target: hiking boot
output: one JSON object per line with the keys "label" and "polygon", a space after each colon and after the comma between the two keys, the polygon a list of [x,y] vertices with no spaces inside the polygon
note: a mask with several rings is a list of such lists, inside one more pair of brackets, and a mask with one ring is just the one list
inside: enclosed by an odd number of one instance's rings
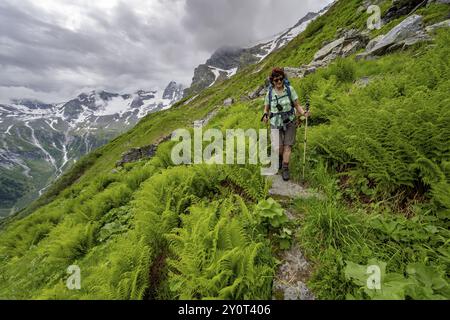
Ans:
{"label": "hiking boot", "polygon": [[288,165],[284,164],[282,170],[282,177],[284,181],[288,181],[290,178],[289,169]]}

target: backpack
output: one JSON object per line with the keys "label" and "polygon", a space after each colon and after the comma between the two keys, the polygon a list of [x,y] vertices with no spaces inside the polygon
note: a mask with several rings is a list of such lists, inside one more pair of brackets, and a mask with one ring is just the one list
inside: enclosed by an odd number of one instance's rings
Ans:
{"label": "backpack", "polygon": [[[286,131],[286,125],[292,121],[287,121],[287,120],[291,115],[295,114],[295,109],[294,102],[292,98],[291,85],[289,79],[285,76],[283,82],[287,92],[287,94],[290,100],[291,106],[291,107],[290,111],[285,112],[281,112],[273,113],[271,111],[269,117],[270,119],[278,115],[282,116],[283,124],[282,128]],[[271,107],[271,105],[273,93],[273,86],[269,78],[268,80],[269,83],[268,92],[269,103]]]}
{"label": "backpack", "polygon": [[[289,98],[290,100],[292,109],[294,109],[294,102],[292,98],[291,87],[291,85],[289,80],[286,76],[283,81]],[[269,79],[268,78],[269,85],[268,90],[269,98],[269,102],[270,104],[272,100],[273,90],[273,86]]]}

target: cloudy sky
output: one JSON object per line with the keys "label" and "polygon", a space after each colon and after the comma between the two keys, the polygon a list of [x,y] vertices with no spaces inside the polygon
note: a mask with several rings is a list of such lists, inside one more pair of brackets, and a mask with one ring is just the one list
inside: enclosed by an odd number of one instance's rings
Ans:
{"label": "cloudy sky", "polygon": [[171,79],[189,86],[195,66],[205,62],[216,49],[225,45],[248,46],[292,26],[309,11],[318,11],[332,0],[0,0],[0,103],[13,98],[33,98],[48,102],[64,101],[88,90],[101,89],[122,93],[133,92],[139,89],[164,89]]}

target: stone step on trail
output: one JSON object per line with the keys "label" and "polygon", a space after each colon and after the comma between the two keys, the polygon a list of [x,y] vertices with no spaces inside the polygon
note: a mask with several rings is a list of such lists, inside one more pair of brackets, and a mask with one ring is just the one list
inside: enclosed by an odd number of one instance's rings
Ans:
{"label": "stone step on trail", "polygon": [[274,300],[315,300],[315,296],[307,286],[306,283],[310,276],[311,271],[311,267],[308,261],[306,260],[297,244],[294,243],[289,250],[283,252],[280,260],[282,261],[281,265],[279,266],[274,279],[272,294]]}
{"label": "stone step on trail", "polygon": [[320,195],[309,190],[290,180],[288,181],[284,181],[281,175],[268,176],[269,181],[271,181],[272,185],[269,191],[269,195],[274,196],[278,196],[288,198],[290,199],[301,198],[320,197]]}
{"label": "stone step on trail", "polygon": [[[299,246],[294,239],[290,249],[281,251],[279,256],[277,257],[281,262],[277,269],[273,283],[272,298],[275,300],[314,300],[315,296],[307,286],[306,283],[310,276],[311,272],[311,266],[304,256]],[[322,196],[307,189],[292,181],[284,181],[280,175],[277,175],[268,177],[272,184],[269,195],[282,199],[277,199],[280,204],[285,208],[286,215],[291,221],[296,219],[295,214],[288,209],[294,199],[299,198],[322,197]],[[294,230],[293,235],[299,230]]]}

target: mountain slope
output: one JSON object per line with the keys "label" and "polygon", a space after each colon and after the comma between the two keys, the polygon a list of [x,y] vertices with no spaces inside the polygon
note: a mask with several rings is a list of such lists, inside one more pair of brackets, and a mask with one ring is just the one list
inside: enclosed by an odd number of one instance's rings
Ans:
{"label": "mountain slope", "polygon": [[[271,281],[275,270],[275,254],[295,238],[314,268],[309,284],[317,297],[324,299],[446,299],[450,297],[448,280],[449,254],[448,250],[449,176],[449,67],[448,63],[450,34],[448,27],[437,30],[432,44],[426,42],[367,61],[355,61],[355,53],[292,83],[302,100],[307,96],[311,99],[312,115],[309,129],[307,183],[319,189],[325,196],[321,199],[297,199],[286,204],[296,217],[293,226],[286,222],[282,208],[276,201],[268,199],[268,183],[260,174],[258,166],[174,165],[170,157],[174,141],[161,144],[155,157],[115,169],[115,163],[126,150],[155,142],[177,128],[191,128],[193,120],[204,119],[213,109],[217,112],[207,127],[225,130],[233,128],[261,128],[262,101],[258,99],[222,108],[223,101],[230,97],[236,99],[262,84],[273,66],[295,67],[309,64],[325,43],[331,43],[340,33],[339,28],[365,29],[367,16],[358,9],[364,1],[339,1],[286,46],[255,65],[248,66],[234,76],[203,91],[193,99],[187,97],[172,108],[142,119],[133,129],[88,155],[58,180],[39,200],[17,217],[9,219],[0,232],[0,270],[5,280],[0,289],[0,297],[10,298],[111,299],[270,299],[272,295]],[[450,12],[449,5],[433,3],[416,11],[428,26],[447,18]],[[66,288],[67,268],[70,264],[79,266],[82,273],[81,290],[70,290]],[[301,180],[303,145],[298,143],[294,146],[291,170],[294,180]],[[367,266],[379,266],[383,290],[367,289]],[[380,29],[369,33],[370,38],[387,33],[407,17],[403,15]],[[384,13],[392,6],[389,0],[381,4]],[[302,226],[298,234],[291,233],[297,224]],[[298,130],[297,141],[302,141],[303,130]]]}
{"label": "mountain slope", "polygon": [[[148,114],[167,109],[182,97],[183,88],[172,81],[163,92],[141,90],[133,94],[124,94],[110,93],[105,91],[84,93],[66,103],[52,104],[46,104],[35,101],[25,100],[16,100],[10,105],[0,105],[0,134],[2,141],[0,148],[0,190],[5,191],[0,194],[0,217],[8,214],[12,211],[22,208],[43,193],[49,184],[58,177],[80,157],[103,145],[121,133],[127,131],[141,119]],[[9,192],[13,187],[17,191],[13,193]]]}
{"label": "mountain slope", "polygon": [[230,47],[224,47],[220,48],[203,64],[197,67],[194,72],[194,76],[190,87],[184,90],[185,97],[197,93],[213,85],[218,82],[228,79],[247,66],[259,62],[273,52],[280,49],[305,30],[308,25],[316,18],[326,13],[332,5],[329,5],[317,13],[309,12],[306,16],[302,18],[292,27],[267,39],[260,40],[260,43],[248,48]]}

